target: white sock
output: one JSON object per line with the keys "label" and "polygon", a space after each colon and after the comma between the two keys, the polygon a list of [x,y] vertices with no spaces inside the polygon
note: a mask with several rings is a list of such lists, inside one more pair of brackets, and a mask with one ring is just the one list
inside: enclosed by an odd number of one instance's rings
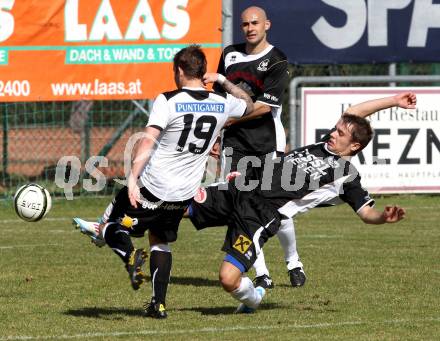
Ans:
{"label": "white sock", "polygon": [[262,248],[256,260],[253,265],[254,270],[255,268],[256,273],[256,277],[258,277],[264,275],[270,276],[269,275],[269,271],[266,265],[265,260],[264,254]]}
{"label": "white sock", "polygon": [[165,252],[170,252],[171,254],[171,249],[169,244],[156,244],[152,246],[150,246],[150,253],[154,251]]}
{"label": "white sock", "polygon": [[284,251],[284,256],[287,266],[288,271],[297,267],[303,267],[303,264],[300,262],[298,252],[297,252],[295,231],[294,224],[292,219],[286,219],[281,221],[281,225],[279,230],[277,233],[278,238],[282,247]]}
{"label": "white sock", "polygon": [[231,292],[231,296],[247,306],[248,307],[255,309],[258,307],[262,299],[262,298],[258,293],[253,285],[252,281],[247,277],[242,277],[241,282],[239,288]]}

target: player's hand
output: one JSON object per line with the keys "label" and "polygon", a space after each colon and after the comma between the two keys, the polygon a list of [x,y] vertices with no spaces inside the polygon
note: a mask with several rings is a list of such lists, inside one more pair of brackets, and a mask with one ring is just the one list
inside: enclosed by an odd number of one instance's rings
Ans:
{"label": "player's hand", "polygon": [[206,73],[203,77],[203,81],[204,85],[210,84],[211,83],[215,83],[218,79],[218,73]]}
{"label": "player's hand", "polygon": [[137,183],[136,179],[133,179],[133,177],[129,176],[128,181],[128,195],[130,203],[133,207],[137,208],[137,202],[140,202],[140,190],[137,184]]}
{"label": "player's hand", "polygon": [[416,107],[417,99],[415,94],[411,92],[404,92],[406,93],[401,93],[396,95],[395,97],[397,101],[397,105],[402,108],[409,109],[415,109]]}
{"label": "player's hand", "polygon": [[226,129],[235,124],[239,122],[239,120],[238,119],[230,118],[225,122],[225,123],[223,127],[225,129]]}
{"label": "player's hand", "polygon": [[389,206],[387,205],[382,213],[382,216],[384,220],[384,222],[389,223],[393,223],[397,222],[401,220],[405,217],[406,211],[402,208],[398,206]]}
{"label": "player's hand", "polygon": [[220,136],[218,136],[214,144],[209,153],[210,156],[218,160],[220,158],[221,146],[220,148],[221,140]]}

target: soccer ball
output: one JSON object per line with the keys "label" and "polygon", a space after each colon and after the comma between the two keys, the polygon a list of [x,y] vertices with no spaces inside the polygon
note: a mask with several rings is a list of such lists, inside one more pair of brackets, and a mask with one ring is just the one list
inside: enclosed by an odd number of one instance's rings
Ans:
{"label": "soccer ball", "polygon": [[37,184],[31,183],[32,184],[27,184],[19,188],[14,196],[14,207],[16,212],[19,217],[26,221],[30,222],[34,222],[40,220],[50,211],[51,207],[51,197],[49,193],[46,189],[41,186]]}

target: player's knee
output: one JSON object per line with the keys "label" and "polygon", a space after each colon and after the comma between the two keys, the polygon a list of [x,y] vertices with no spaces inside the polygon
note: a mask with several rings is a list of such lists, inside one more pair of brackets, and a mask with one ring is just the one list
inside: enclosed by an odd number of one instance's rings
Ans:
{"label": "player's knee", "polygon": [[219,275],[219,279],[222,286],[225,291],[230,292],[231,292],[235,290],[239,287],[240,283],[240,279],[241,275],[238,276],[234,273],[233,273],[226,271],[220,271]]}
{"label": "player's knee", "polygon": [[159,244],[167,244],[167,241],[151,232],[151,230],[150,229],[148,234],[149,240],[150,247],[151,246]]}

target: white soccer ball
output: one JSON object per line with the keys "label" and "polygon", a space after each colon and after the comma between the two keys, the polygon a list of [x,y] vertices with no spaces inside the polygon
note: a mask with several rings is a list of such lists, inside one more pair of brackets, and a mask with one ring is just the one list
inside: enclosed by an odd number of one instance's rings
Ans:
{"label": "white soccer ball", "polygon": [[49,193],[46,189],[41,186],[37,184],[31,183],[32,184],[27,184],[19,188],[14,196],[14,207],[16,212],[19,217],[26,221],[30,222],[34,222],[40,220],[50,211],[51,207],[51,197]]}

